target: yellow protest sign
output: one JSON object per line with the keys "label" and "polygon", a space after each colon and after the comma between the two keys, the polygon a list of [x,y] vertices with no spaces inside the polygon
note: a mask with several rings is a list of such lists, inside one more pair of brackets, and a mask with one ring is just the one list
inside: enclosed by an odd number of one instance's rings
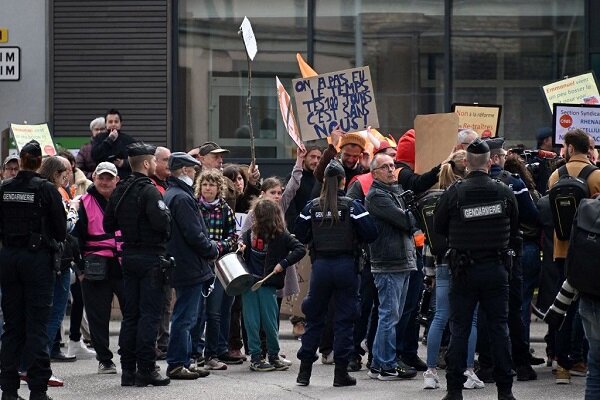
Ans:
{"label": "yellow protest sign", "polygon": [[542,87],[545,96],[551,111],[553,111],[554,103],[583,104],[600,104],[600,95],[593,73],[590,72],[580,75],[555,82]]}
{"label": "yellow protest sign", "polygon": [[49,130],[47,124],[28,125],[16,124],[11,123],[10,128],[18,149],[20,151],[23,146],[31,140],[35,140],[40,143],[43,156],[52,156],[56,155],[56,150]]}
{"label": "yellow protest sign", "polygon": [[456,103],[452,105],[452,110],[459,116],[459,130],[467,129],[471,129],[475,131],[482,137],[493,137],[497,136],[500,122],[500,118],[502,106],[498,105],[468,104],[469,103]]}

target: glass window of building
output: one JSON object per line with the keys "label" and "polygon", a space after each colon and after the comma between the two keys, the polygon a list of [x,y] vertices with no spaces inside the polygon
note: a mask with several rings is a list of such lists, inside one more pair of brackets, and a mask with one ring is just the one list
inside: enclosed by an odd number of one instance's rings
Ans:
{"label": "glass window of building", "polygon": [[306,29],[307,13],[306,0],[270,1],[251,2],[247,1],[191,0],[179,0],[179,71],[180,134],[185,134],[186,149],[210,139],[231,150],[231,157],[249,157],[250,153],[246,103],[248,84],[247,76],[248,68],[245,50],[241,37],[237,33],[244,15],[250,19],[258,44],[258,54],[252,64],[252,122],[256,145],[256,157],[261,158],[291,158],[294,145],[285,130],[278,106],[275,79],[277,74],[290,92],[291,80],[299,75],[295,52],[306,53],[307,35]]}
{"label": "glass window of building", "polygon": [[[295,53],[300,52],[320,74],[365,65],[369,65],[373,81],[381,133],[398,137],[412,127],[416,115],[449,111],[451,102],[499,104],[503,106],[500,131],[513,144],[520,142],[533,147],[536,129],[551,125],[551,115],[542,93],[541,86],[556,80],[585,72],[584,23],[585,0],[453,0],[450,16],[445,15],[446,0],[268,0],[257,2],[234,0],[179,0],[179,33],[178,104],[176,117],[187,149],[210,139],[233,151],[231,156],[245,158],[250,156],[246,110],[248,64],[242,41],[237,31],[245,15],[251,20],[258,43],[258,54],[252,65],[252,116],[258,158],[293,158],[295,146],[286,133],[279,111],[274,77],[278,76],[291,93],[291,80],[300,76]],[[451,22],[451,41],[445,37],[447,20]],[[592,67],[600,63],[594,55],[590,59]],[[309,5],[314,5],[314,16],[309,16]],[[448,56],[452,61],[451,65],[445,64]]]}
{"label": "glass window of building", "polygon": [[453,98],[455,102],[473,102],[503,105],[500,133],[514,144],[523,143],[529,146],[535,146],[535,134],[540,127],[551,125],[552,116],[540,87],[568,75],[576,75],[584,72],[584,0],[563,1],[557,0],[531,0],[527,1],[511,0],[463,0],[454,2],[452,22]]}

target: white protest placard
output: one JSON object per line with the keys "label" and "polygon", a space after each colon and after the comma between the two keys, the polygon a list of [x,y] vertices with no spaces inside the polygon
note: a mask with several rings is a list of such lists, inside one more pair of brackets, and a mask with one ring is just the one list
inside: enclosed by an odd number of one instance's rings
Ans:
{"label": "white protest placard", "polygon": [[458,115],[459,119],[459,130],[467,129],[471,129],[477,132],[482,137],[494,137],[498,136],[498,132],[502,107],[501,105],[483,104],[478,104],[456,103],[452,105],[452,111]]}
{"label": "white protest placard", "polygon": [[283,85],[276,75],[276,83],[278,95],[278,100],[281,113],[283,120],[284,125],[289,135],[296,144],[300,149],[305,150],[304,144],[299,136],[299,131],[296,122],[295,117],[291,103],[291,99],[288,93]]}
{"label": "white protest placard", "polygon": [[600,94],[593,74],[592,72],[565,79],[543,86],[542,88],[551,111],[553,111],[553,106],[555,103],[570,104],[600,104]]}
{"label": "white protest placard", "polygon": [[338,124],[343,132],[354,132],[366,129],[370,126],[375,128],[379,127],[373,84],[368,66],[328,73],[308,78],[293,79],[294,94],[300,129],[304,141],[327,138]]}
{"label": "white protest placard", "polygon": [[246,50],[250,60],[254,60],[257,53],[257,44],[256,39],[254,35],[252,27],[248,18],[244,16],[244,19],[240,27],[241,32],[242,30],[242,35]]}
{"label": "white protest placard", "polygon": [[52,156],[56,155],[56,151],[51,134],[50,133],[47,124],[28,125],[16,124],[11,123],[10,128],[18,149],[20,151],[23,146],[31,140],[35,140],[40,143],[43,156]]}
{"label": "white protest placard", "polygon": [[569,131],[575,129],[580,129],[586,132],[593,137],[596,143],[597,147],[600,146],[600,105],[574,104],[563,104],[555,103],[553,111],[553,144],[559,146],[564,144],[564,135]]}
{"label": "white protest placard", "polygon": [[236,234],[239,235],[241,234],[241,230],[243,226],[244,221],[247,216],[247,213],[238,213],[236,212],[234,216],[234,217],[236,224]]}

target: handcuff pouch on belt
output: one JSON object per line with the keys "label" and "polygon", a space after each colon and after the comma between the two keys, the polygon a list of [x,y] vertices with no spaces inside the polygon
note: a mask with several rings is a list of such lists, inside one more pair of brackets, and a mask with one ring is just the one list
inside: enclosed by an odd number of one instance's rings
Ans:
{"label": "handcuff pouch on belt", "polygon": [[159,256],[159,263],[160,269],[162,273],[163,282],[165,285],[169,283],[170,279],[171,271],[175,268],[176,264],[174,257],[169,257]]}
{"label": "handcuff pouch on belt", "polygon": [[462,276],[466,273],[467,268],[474,264],[474,260],[471,256],[469,251],[462,251],[455,249],[449,249],[446,254],[446,258],[448,259],[449,268],[453,276],[454,277],[458,278]]}

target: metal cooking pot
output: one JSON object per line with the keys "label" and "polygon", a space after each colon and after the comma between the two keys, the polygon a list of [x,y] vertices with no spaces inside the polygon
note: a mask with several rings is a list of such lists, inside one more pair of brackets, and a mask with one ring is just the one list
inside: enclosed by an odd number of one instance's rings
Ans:
{"label": "metal cooking pot", "polygon": [[228,296],[236,296],[241,294],[247,290],[253,285],[255,280],[247,270],[244,260],[240,254],[232,252],[220,257],[215,263],[215,268],[216,274],[225,289]]}

